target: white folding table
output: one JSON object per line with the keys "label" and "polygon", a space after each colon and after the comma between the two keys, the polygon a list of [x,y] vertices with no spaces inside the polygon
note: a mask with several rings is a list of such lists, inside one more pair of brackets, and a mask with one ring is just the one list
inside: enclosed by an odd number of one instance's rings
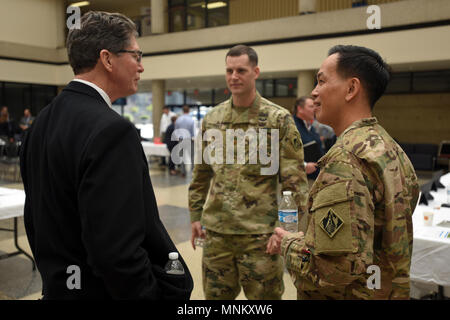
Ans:
{"label": "white folding table", "polygon": [[[441,188],[430,192],[434,199],[429,201],[428,205],[420,204],[417,206],[413,214],[413,228],[414,232],[413,249],[410,273],[410,280],[424,284],[438,286],[439,294],[443,296],[443,291],[444,287],[450,287],[450,229],[448,226],[450,223],[450,208],[442,207],[442,203],[447,203],[446,190]],[[425,226],[424,223],[423,213],[429,211],[434,212],[433,222],[432,226]],[[450,174],[446,174],[440,178],[440,182],[445,186],[450,186]],[[444,222],[449,221],[449,223]]]}
{"label": "white folding table", "polygon": [[25,198],[25,192],[22,190],[13,189],[0,187],[0,220],[10,219],[13,218],[14,220],[14,224],[13,229],[0,228],[0,230],[14,233],[14,243],[17,251],[10,253],[5,253],[0,256],[0,260],[4,259],[21,254],[23,254],[27,257],[32,261],[33,270],[37,269],[33,258],[20,247],[18,243],[18,218],[23,215],[24,206]]}
{"label": "white folding table", "polygon": [[166,157],[167,162],[169,160],[167,159],[170,155],[170,153],[167,148],[166,144],[157,144],[150,142],[146,141],[142,141],[142,146],[147,159],[148,161],[150,156],[155,156]]}

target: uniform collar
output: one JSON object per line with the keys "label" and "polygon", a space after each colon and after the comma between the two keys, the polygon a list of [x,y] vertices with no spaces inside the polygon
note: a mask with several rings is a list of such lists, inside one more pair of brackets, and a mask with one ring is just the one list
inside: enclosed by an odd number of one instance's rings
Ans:
{"label": "uniform collar", "polygon": [[343,137],[345,135],[349,132],[355,129],[360,128],[366,126],[370,126],[375,124],[378,123],[376,117],[372,117],[368,118],[365,118],[358,120],[354,122],[346,129],[344,131],[340,136],[339,138]]}
{"label": "uniform collar", "polygon": [[[339,141],[343,139],[344,136],[353,130],[356,129],[367,126],[371,126],[378,123],[376,117],[372,117],[368,118],[365,118],[358,120],[354,122],[348,127],[344,130],[344,131],[338,138],[335,144],[336,145],[337,145]],[[328,153],[327,153],[317,162],[319,167],[322,167],[323,162],[326,160]]]}
{"label": "uniform collar", "polygon": [[232,97],[227,101],[224,120],[222,121],[225,123],[246,123],[257,124],[260,105],[261,100],[261,96],[257,90],[256,93],[255,98],[252,104],[249,108],[247,113],[238,119],[238,120],[233,122],[232,116],[234,107]]}

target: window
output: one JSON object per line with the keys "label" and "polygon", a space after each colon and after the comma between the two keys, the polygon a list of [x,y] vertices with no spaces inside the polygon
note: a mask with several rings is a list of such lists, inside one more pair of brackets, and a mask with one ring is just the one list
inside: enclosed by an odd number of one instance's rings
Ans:
{"label": "window", "polygon": [[169,0],[169,31],[172,32],[176,32],[186,30],[185,21],[186,20],[185,15],[185,1],[183,0]]}
{"label": "window", "polygon": [[214,89],[214,103],[212,104],[216,105],[229,99],[231,95],[231,94],[228,88],[217,88],[219,89]]}
{"label": "window", "polygon": [[276,80],[275,81],[275,96],[278,97],[291,97],[296,96],[297,88],[297,84],[296,86],[297,80],[295,79],[278,79]]}
{"label": "window", "polygon": [[205,1],[203,0],[187,0],[187,20],[186,22],[187,30],[191,30],[203,28],[205,27],[205,14],[206,16],[205,7]]}
{"label": "window", "polygon": [[170,90],[166,92],[165,99],[165,105],[183,105],[184,103],[184,92],[182,91],[170,91]]}
{"label": "window", "polygon": [[219,26],[228,24],[229,16],[229,7],[228,0],[219,1],[215,0],[169,0],[169,32],[175,32],[187,30],[193,30],[202,28]]}
{"label": "window", "polygon": [[295,97],[297,90],[297,78],[281,78],[279,79],[262,79],[256,81],[256,88],[260,94],[264,97],[268,98],[275,97]]}
{"label": "window", "polygon": [[260,94],[264,96],[264,81],[262,80],[256,80],[256,89]]}
{"label": "window", "polygon": [[398,73],[392,74],[391,79],[386,89],[386,93],[409,93],[411,90],[411,73],[407,72],[409,73]]}
{"label": "window", "polygon": [[26,107],[30,107],[30,84],[12,83],[4,83],[5,89],[5,96],[3,97],[2,106],[7,106],[10,117],[10,120],[16,121],[22,117],[23,111]]}
{"label": "window", "polygon": [[10,117],[13,121],[19,121],[23,114],[24,108],[29,108],[33,116],[35,116],[46,106],[50,103],[57,94],[57,87],[54,86],[31,84],[4,82],[0,82],[0,106],[7,106]]}
{"label": "window", "polygon": [[394,73],[386,89],[386,94],[416,93],[431,93],[450,92],[450,70],[442,70],[438,71],[412,72],[398,73]]}
{"label": "window", "polygon": [[217,1],[209,0],[208,3],[208,8],[207,12],[208,16],[208,27],[213,27],[225,25],[228,25],[228,21],[229,13],[228,3],[225,1]]}
{"label": "window", "polygon": [[31,87],[31,103],[30,105],[32,114],[35,115],[40,112],[43,108],[49,104],[57,94],[57,90],[55,86],[37,85],[33,84]]}
{"label": "window", "polygon": [[414,73],[413,78],[413,91],[418,92],[450,92],[450,69],[445,71],[440,71],[420,72]]}
{"label": "window", "polygon": [[274,97],[274,87],[273,80],[265,80],[264,83],[264,96],[269,97]]}
{"label": "window", "polygon": [[211,105],[212,103],[212,90],[210,89],[201,90],[197,89],[188,89],[190,90],[186,90],[186,104],[191,105]]}

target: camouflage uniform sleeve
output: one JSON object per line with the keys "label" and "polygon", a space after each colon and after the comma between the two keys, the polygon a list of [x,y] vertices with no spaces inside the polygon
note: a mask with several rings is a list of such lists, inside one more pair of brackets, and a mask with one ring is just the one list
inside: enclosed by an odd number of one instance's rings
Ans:
{"label": "camouflage uniform sleeve", "polygon": [[[205,125],[203,125],[199,134],[196,138],[196,145],[201,144],[202,148],[200,150],[196,149],[195,162],[192,179],[188,191],[190,216],[191,222],[200,221],[204,206],[210,186],[210,182],[213,176],[213,172],[211,166],[204,161],[203,156],[201,152],[206,149],[206,142],[202,139],[204,135],[205,131]],[[204,124],[207,118],[208,117],[204,117],[203,124]],[[198,139],[202,140],[199,143]],[[196,162],[200,162],[199,164]]]}
{"label": "camouflage uniform sleeve", "polygon": [[307,292],[322,298],[343,298],[344,293],[350,288],[351,293],[360,298],[370,297],[370,293],[363,293],[366,287],[366,271],[368,266],[372,264],[373,256],[374,223],[373,212],[374,208],[366,182],[360,168],[349,162],[343,161],[334,161],[322,168],[309,197],[309,224],[304,239],[293,233],[282,240],[282,254],[285,258],[287,268],[296,286],[300,292]]}
{"label": "camouflage uniform sleeve", "polygon": [[290,114],[283,115],[280,131],[280,176],[279,176],[283,191],[287,190],[292,191],[295,200],[298,206],[298,211],[299,215],[298,220],[300,221],[306,211],[306,207],[308,191],[308,185],[306,173],[305,171],[303,147],[301,137]]}

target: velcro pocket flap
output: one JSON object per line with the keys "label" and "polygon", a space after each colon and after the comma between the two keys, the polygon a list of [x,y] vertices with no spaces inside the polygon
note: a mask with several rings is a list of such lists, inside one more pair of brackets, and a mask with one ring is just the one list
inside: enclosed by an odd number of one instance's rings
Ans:
{"label": "velcro pocket flap", "polygon": [[350,211],[351,200],[353,199],[354,195],[351,185],[351,180],[345,180],[334,184],[327,186],[319,191],[314,197],[313,201],[313,205],[311,209],[314,218],[315,238],[314,240],[315,254],[319,254],[338,255],[346,253],[350,253],[358,251],[352,238],[352,219]]}
{"label": "velcro pocket flap", "polygon": [[313,198],[313,204],[311,208],[311,212],[319,208],[326,206],[330,206],[336,203],[353,200],[354,194],[353,190],[350,185],[351,180],[343,180],[325,187],[320,190]]}

